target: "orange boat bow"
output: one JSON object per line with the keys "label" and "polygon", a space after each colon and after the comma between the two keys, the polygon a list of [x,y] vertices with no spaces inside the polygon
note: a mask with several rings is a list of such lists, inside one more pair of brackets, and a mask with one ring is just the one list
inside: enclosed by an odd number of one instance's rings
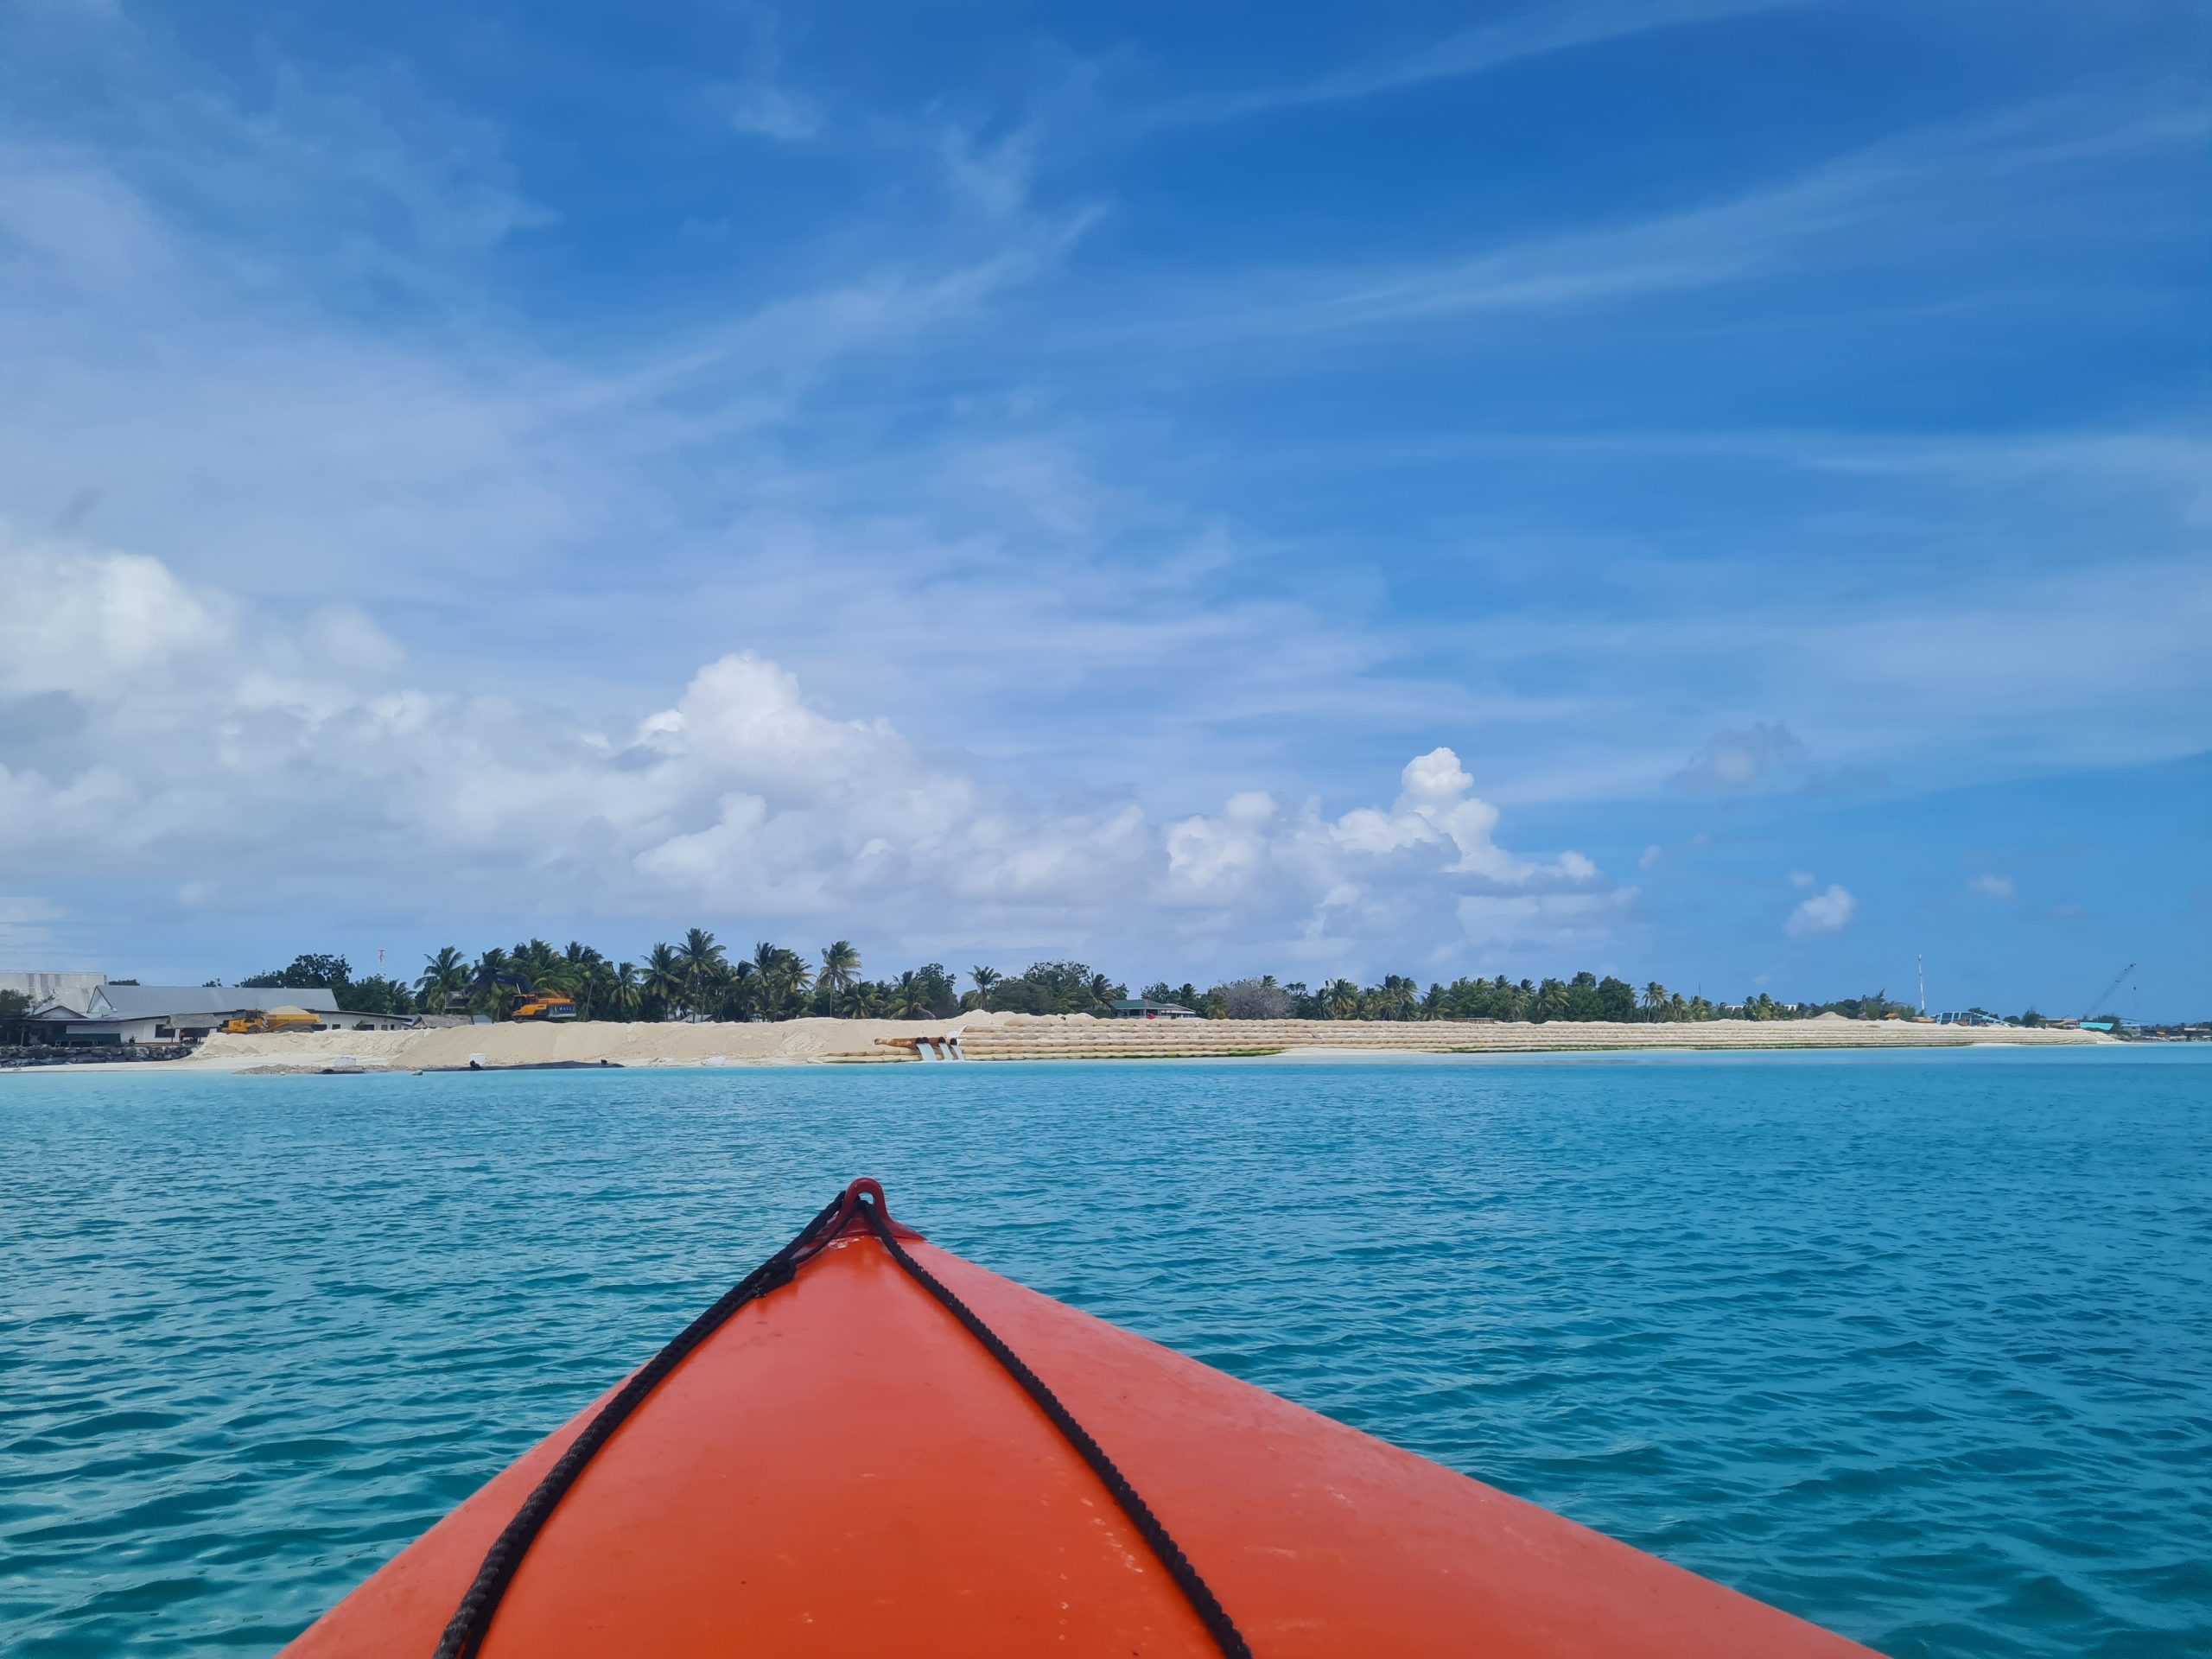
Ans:
{"label": "orange boat bow", "polygon": [[[847,1230],[798,1268],[793,1281],[742,1306],[662,1382],[588,1463],[524,1557],[489,1627],[485,1659],[724,1659],[725,1655],[1130,1656],[1206,1659],[1219,1649],[1138,1531],[1043,1411],[863,1226]],[[913,1240],[905,1247],[1027,1361],[1112,1457],[1211,1585],[1261,1659],[1399,1659],[1402,1655],[1786,1659],[1868,1651],[1808,1624],[1254,1388]],[[285,1650],[294,1659],[429,1659],[493,1540],[596,1410],[594,1406],[525,1454],[347,1597]]]}

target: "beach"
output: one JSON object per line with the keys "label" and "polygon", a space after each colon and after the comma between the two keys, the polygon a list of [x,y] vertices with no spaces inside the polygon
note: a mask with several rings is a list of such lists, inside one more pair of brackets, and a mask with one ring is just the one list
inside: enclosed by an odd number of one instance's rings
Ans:
{"label": "beach", "polygon": [[2102,1033],[2079,1030],[1945,1027],[1904,1022],[1830,1020],[1670,1023],[1298,1020],[1102,1020],[1090,1016],[969,1013],[943,1020],[809,1019],[777,1022],[516,1022],[384,1032],[330,1031],[212,1036],[188,1058],[154,1062],[105,1062],[82,1068],[106,1072],[226,1072],[242,1075],[514,1068],[537,1066],[689,1067],[902,1064],[956,1058],[975,1061],[1421,1055],[1652,1051],[1885,1050],[1986,1046],[2076,1047],[2114,1043]]}

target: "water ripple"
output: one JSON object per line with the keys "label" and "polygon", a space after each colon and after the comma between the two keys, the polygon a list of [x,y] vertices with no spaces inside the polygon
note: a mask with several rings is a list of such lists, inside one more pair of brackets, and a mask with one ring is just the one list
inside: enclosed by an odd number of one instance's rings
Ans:
{"label": "water ripple", "polygon": [[259,1079],[0,1077],[0,1649],[23,1656],[266,1653],[674,1331],[856,1172],[882,1176],[898,1208],[950,1248],[1110,1319],[1900,1656],[2177,1656],[2212,1650],[2212,1069],[2190,1056],[1962,1054],[1459,1064],[1038,1066]]}

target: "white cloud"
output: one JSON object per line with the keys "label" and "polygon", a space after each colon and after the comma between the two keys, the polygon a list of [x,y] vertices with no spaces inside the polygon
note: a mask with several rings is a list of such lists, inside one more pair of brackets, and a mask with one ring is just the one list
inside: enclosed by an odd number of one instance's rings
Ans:
{"label": "white cloud", "polygon": [[1656,867],[1663,856],[1663,849],[1657,843],[1652,843],[1646,847],[1638,860],[1639,869],[1648,872]]}
{"label": "white cloud", "polygon": [[1538,877],[1555,877],[1576,883],[1597,879],[1597,867],[1584,855],[1568,849],[1549,866],[1523,860],[1498,849],[1492,837],[1500,816],[1495,805],[1471,794],[1473,781],[1452,749],[1440,747],[1412,760],[1402,771],[1402,793],[1392,810],[1361,809],[1345,814],[1329,828],[1336,844],[1350,852],[1383,856],[1410,848],[1450,846],[1456,855],[1448,869],[1505,883],[1522,883]]}
{"label": "white cloud", "polygon": [[1389,954],[1410,935],[1439,945],[1596,938],[1633,903],[1577,850],[1533,858],[1497,844],[1499,817],[1452,749],[1438,747],[1404,765],[1395,802],[1329,816],[1251,789],[1160,829],[1127,794],[1065,805],[988,788],[963,767],[924,755],[893,721],[828,713],[784,665],[741,650],[706,663],[668,705],[609,731],[548,700],[404,683],[407,659],[361,608],[315,607],[295,620],[219,594],[188,594],[163,563],[134,555],[0,540],[0,585],[54,594],[35,631],[10,621],[0,713],[60,696],[76,722],[72,743],[0,766],[0,852],[57,875],[153,876],[185,867],[177,903],[202,907],[310,844],[357,881],[402,885],[421,903],[528,906],[551,887],[580,910],[636,918],[735,912],[852,930],[868,915],[911,931],[960,929],[1010,938],[1130,937],[1160,925],[1284,942],[1317,959]]}
{"label": "white cloud", "polygon": [[1816,879],[1811,873],[1802,871],[1793,871],[1788,874],[1787,879],[1790,886],[1801,889],[1808,889],[1816,885]]}
{"label": "white cloud", "polygon": [[305,620],[302,644],[306,660],[346,671],[386,673],[397,670],[405,658],[405,651],[355,604],[336,603],[318,607]]}
{"label": "white cloud", "polygon": [[956,201],[989,219],[1009,219],[1027,204],[1036,159],[1037,136],[1033,130],[1024,127],[992,142],[974,132],[950,129],[940,137],[939,149],[947,184]]}
{"label": "white cloud", "polygon": [[1168,828],[1166,842],[1170,888],[1197,896],[1230,896],[1242,891],[1261,868],[1270,851],[1269,828],[1280,814],[1274,798],[1262,791],[1249,791],[1232,797],[1217,817],[1192,816]]}
{"label": "white cloud", "polygon": [[1840,885],[1831,885],[1823,892],[1802,901],[1791,912],[1784,928],[1789,936],[1799,938],[1815,937],[1839,932],[1851,921],[1858,905],[1852,894]]}
{"label": "white cloud", "polygon": [[1370,882],[1412,862],[1423,869],[1503,887],[1589,884],[1603,879],[1594,861],[1570,849],[1549,862],[1523,858],[1498,847],[1493,837],[1500,817],[1497,807],[1471,793],[1473,780],[1452,749],[1440,747],[1410,760],[1401,771],[1401,793],[1391,807],[1357,807],[1331,821],[1311,802],[1300,811],[1289,811],[1264,792],[1239,795],[1217,817],[1197,816],[1178,823],[1169,831],[1170,881],[1180,892],[1195,894],[1241,888],[1266,871],[1319,893],[1336,893],[1335,906],[1346,905]]}
{"label": "white cloud", "polygon": [[1705,792],[1732,793],[1750,790],[1780,775],[1802,767],[1805,754],[1804,745],[1782,724],[1756,724],[1743,729],[1717,733],[1671,780],[1678,787]]}
{"label": "white cloud", "polygon": [[[1220,814],[1194,816],[1172,825],[1166,833],[1168,899],[1204,907],[1236,900],[1250,917],[1279,922],[1302,912],[1306,919],[1297,937],[1276,946],[1294,958],[1325,963],[1372,950],[1382,940],[1431,938],[1442,956],[1516,944],[1559,948],[1604,939],[1633,909],[1636,890],[1611,888],[1593,860],[1571,849],[1546,860],[1513,853],[1496,843],[1499,810],[1473,793],[1474,780],[1452,749],[1440,747],[1414,758],[1402,769],[1400,795],[1389,807],[1361,807],[1329,819],[1313,802],[1293,810],[1266,793],[1239,794]],[[1460,924],[1457,938],[1433,932],[1440,902]]]}
{"label": "white cloud", "polygon": [[1599,946],[1611,938],[1633,907],[1638,889],[1629,887],[1592,893],[1497,893],[1466,895],[1457,901],[1455,912],[1468,939],[1491,953],[1522,948],[1548,950]]}
{"label": "white cloud", "polygon": [[2014,881],[2010,876],[1993,874],[1986,874],[1974,877],[1968,885],[1972,891],[1999,901],[2011,901],[2017,897]]}
{"label": "white cloud", "polygon": [[60,692],[97,700],[112,700],[124,687],[156,682],[181,660],[218,651],[229,642],[227,621],[156,559],[130,555],[97,556],[37,543],[1,548],[12,601],[0,608],[0,695]]}
{"label": "white cloud", "polygon": [[1643,0],[1631,6],[1608,0],[1568,0],[1457,33],[1402,56],[1379,62],[1342,67],[1311,82],[1188,102],[1154,114],[1154,122],[1169,123],[1212,120],[1364,98],[1433,82],[1475,76],[1510,65],[1651,30],[1681,27],[1779,8],[1794,0]]}
{"label": "white cloud", "polygon": [[[738,257],[744,224],[651,225],[619,308],[540,314],[541,278],[589,252],[601,202],[524,199],[562,173],[508,162],[530,130],[437,107],[402,67],[331,75],[269,44],[241,81],[110,9],[71,63],[20,42],[0,127],[0,513],[54,531],[10,552],[59,612],[0,612],[0,868],[35,842],[58,884],[99,848],[118,870],[223,895],[210,916],[314,917],[353,896],[429,915],[461,903],[666,918],[686,904],[892,930],[934,915],[999,939],[1145,932],[1160,950],[1273,948],[1384,966],[1501,930],[1624,926],[1634,903],[1580,854],[1500,848],[1522,804],[1654,792],[1678,760],[1652,741],[1785,709],[1823,763],[1934,778],[2202,749],[2208,575],[2171,523],[2181,494],[2203,527],[2202,434],[1721,432],[1627,414],[1619,430],[1489,431],[1477,375],[1462,435],[1380,427],[1286,435],[1271,466],[1371,468],[1367,446],[1499,445],[1495,510],[1451,538],[1474,603],[1427,560],[1345,558],[1358,514],[1285,517],[1237,446],[1245,364],[1300,378],[1317,419],[1398,354],[1277,350],[1283,334],[1388,323],[1427,359],[1493,339],[1482,320],[1634,299],[1825,268],[1838,243],[1892,277],[1923,263],[1930,229],[2002,257],[2051,222],[2038,168],[2018,224],[1958,227],[2007,144],[1929,133],[1716,201],[1704,188],[1640,221],[1614,203],[1541,230],[1507,221],[1459,251],[1286,241],[1254,265],[1114,260],[1109,281],[1070,268],[1087,226],[1146,175],[1064,166],[1070,110],[988,101],[830,111],[783,77],[767,23],[734,86],[708,89],[712,164],[817,169],[868,150],[865,201],[836,191]],[[1599,0],[1549,10],[1317,89],[1341,98],[1644,26],[1644,12]],[[1719,733],[1680,781],[1718,792],[1765,788],[1802,766],[1786,728]],[[1642,488],[1646,467],[1712,469],[1667,499],[1732,504],[1721,518],[1663,507],[1626,541],[1559,506]],[[1479,765],[1425,755],[1381,798],[1407,731],[1481,733]],[[326,848],[362,876],[283,903],[260,897]],[[1587,575],[1571,595],[1486,579],[1567,559]],[[808,157],[728,141],[728,130],[832,142]],[[144,896],[104,884],[98,905],[121,938]],[[1321,767],[1332,804],[1299,805]]]}
{"label": "white cloud", "polygon": [[817,102],[795,90],[785,81],[773,15],[762,12],[752,16],[753,38],[746,73],[735,82],[717,86],[711,93],[722,116],[734,130],[784,143],[797,143],[815,137],[823,124],[823,114]]}
{"label": "white cloud", "polygon": [[821,126],[821,113],[811,102],[768,79],[756,79],[729,89],[727,118],[734,130],[790,143],[812,137]]}

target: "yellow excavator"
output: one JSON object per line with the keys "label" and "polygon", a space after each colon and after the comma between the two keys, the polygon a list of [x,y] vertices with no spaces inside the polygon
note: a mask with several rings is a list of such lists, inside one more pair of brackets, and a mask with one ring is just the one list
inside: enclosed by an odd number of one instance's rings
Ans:
{"label": "yellow excavator", "polygon": [[317,1014],[296,1007],[286,1006],[242,1015],[226,1021],[220,1028],[226,1034],[251,1034],[272,1032],[315,1031],[321,1028],[322,1021]]}
{"label": "yellow excavator", "polygon": [[507,988],[515,992],[517,1001],[507,1017],[514,1021],[572,1020],[577,1016],[575,998],[562,991],[535,989],[527,976],[515,973],[501,972],[489,976],[489,982]]}

